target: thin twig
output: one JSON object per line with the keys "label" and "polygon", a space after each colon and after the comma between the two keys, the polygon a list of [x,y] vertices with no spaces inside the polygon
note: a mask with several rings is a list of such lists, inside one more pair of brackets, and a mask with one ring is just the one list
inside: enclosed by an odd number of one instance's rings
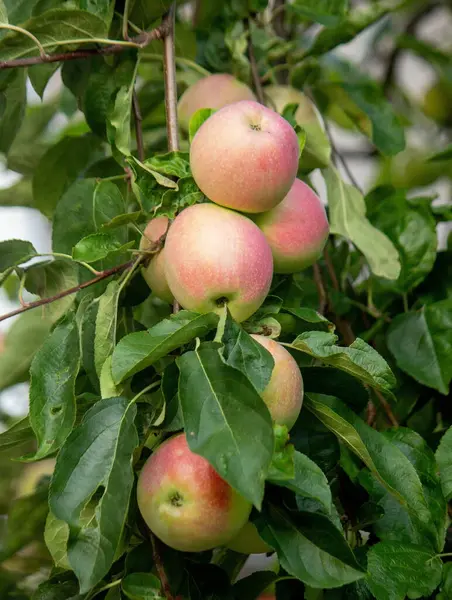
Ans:
{"label": "thin twig", "polygon": [[[166,32],[166,26],[163,22],[162,25],[148,32],[144,32],[133,38],[128,42],[117,42],[102,47],[86,49],[80,49],[69,52],[62,52],[40,56],[13,59],[4,61],[0,61],[0,70],[9,69],[19,67],[26,67],[45,63],[50,63],[75,60],[97,56],[103,56],[117,54],[122,52],[127,48],[133,47],[138,48],[144,48],[150,43],[155,40],[164,39]],[[91,40],[87,39],[83,43],[96,43],[96,39]],[[73,43],[82,43],[83,40],[74,40]]]}
{"label": "thin twig", "polygon": [[367,415],[367,420],[366,418],[367,423],[371,428],[373,425],[377,414],[375,406],[371,399],[368,402],[366,411]]}
{"label": "thin twig", "polygon": [[327,297],[320,267],[317,262],[313,266],[314,283],[315,282],[319,299],[318,312],[322,315],[324,315],[327,304]]}
{"label": "thin twig", "polygon": [[178,124],[177,115],[177,91],[176,78],[175,55],[175,41],[174,37],[175,27],[175,13],[176,5],[174,1],[170,9],[163,19],[162,24],[166,32],[164,39],[164,74],[166,119],[167,125],[168,148],[171,152],[179,150]]}
{"label": "thin twig", "polygon": [[399,424],[393,412],[391,407],[380,391],[376,389],[374,389],[375,395],[376,395],[386,414],[389,420],[394,427],[399,427]]}
{"label": "thin twig", "polygon": [[324,248],[323,254],[328,273],[330,277],[333,286],[336,291],[339,291],[340,288],[337,276],[335,272],[334,266],[327,247]]}
{"label": "thin twig", "polygon": [[362,193],[364,192],[361,187],[353,173],[350,168],[346,160],[338,149],[334,141],[331,130],[330,126],[327,120],[325,118],[324,123],[326,132],[330,142],[333,153],[333,161],[337,167],[338,166],[337,161],[341,163],[351,183]]}
{"label": "thin twig", "polygon": [[142,123],[142,117],[138,97],[136,90],[134,90],[132,98],[133,109],[134,113],[134,118],[136,138],[137,150],[139,160],[143,162],[145,159],[145,155],[143,138]]}
{"label": "thin twig", "polygon": [[163,591],[167,599],[168,600],[181,600],[180,597],[174,597],[172,593],[159,550],[159,541],[151,532],[150,536],[152,545],[154,562],[156,567],[159,578],[161,582]]}
{"label": "thin twig", "polygon": [[251,28],[251,20],[249,19],[245,22],[248,30],[248,53],[250,64],[252,77],[255,91],[257,99],[261,104],[265,105],[264,95],[259,73],[253,45],[252,41]]}
{"label": "thin twig", "polygon": [[125,270],[133,266],[137,261],[133,260],[104,271],[100,272],[98,276],[88,281],[63,291],[50,297],[37,300],[26,304],[20,308],[0,316],[0,322],[37,307],[49,304],[54,302],[69,295],[76,293],[109,277]]}

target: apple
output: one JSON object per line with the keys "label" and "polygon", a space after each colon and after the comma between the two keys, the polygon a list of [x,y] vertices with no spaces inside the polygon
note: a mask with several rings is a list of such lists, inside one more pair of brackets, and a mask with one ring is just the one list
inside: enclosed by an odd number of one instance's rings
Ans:
{"label": "apple", "polygon": [[189,448],[184,434],[179,434],[167,440],[157,448],[144,465],[139,477],[137,491],[139,509],[147,525],[156,536],[173,549],[189,552],[200,552],[224,545],[237,534],[248,520],[252,505],[241,496],[219,476],[206,459],[192,452]]}
{"label": "apple", "polygon": [[309,186],[296,178],[291,189],[283,201],[270,211],[256,216],[253,220],[263,232],[272,251],[275,273],[287,274],[297,272],[310,266],[318,259],[328,238],[329,228],[325,210],[320,199]]}
{"label": "apple", "polygon": [[273,267],[271,250],[259,228],[249,218],[228,209],[209,203],[190,206],[182,211],[173,222],[166,239],[165,250],[165,273],[170,289],[182,307],[201,313],[214,312],[221,313],[223,304],[227,304],[233,318],[240,322],[248,318],[260,307],[268,293],[273,275]]}
{"label": "apple", "polygon": [[290,189],[297,174],[299,154],[298,138],[292,126],[277,113],[256,102],[250,101],[240,101],[222,108],[207,119],[196,132],[191,145],[190,162],[193,176],[201,191],[212,201],[222,206],[248,213],[258,213],[270,210],[280,202]]}
{"label": "apple", "polygon": [[[172,303],[174,298],[169,288],[165,273],[165,253],[163,247],[157,254],[153,255],[147,267],[141,270],[143,277],[153,292],[155,296],[167,302]],[[143,233],[143,236],[140,242],[140,249],[144,251],[149,250],[153,243],[157,242],[168,230],[169,224],[169,219],[165,216],[161,216],[153,219],[148,223]]]}
{"label": "apple", "polygon": [[227,543],[227,547],[232,550],[244,554],[260,554],[274,551],[272,547],[267,544],[260,536],[256,527],[250,520],[245,525],[235,537]]}
{"label": "apple", "polygon": [[21,497],[33,494],[39,486],[40,482],[46,478],[50,479],[53,473],[55,466],[55,459],[47,459],[27,465],[21,474],[17,484],[17,490],[16,488],[17,497]]}
{"label": "apple", "polygon": [[273,358],[275,363],[269,383],[263,391],[261,395],[269,410],[272,418],[275,423],[279,425],[285,425],[289,431],[295,423],[301,410],[303,399],[303,379],[299,368],[295,360],[289,352],[280,344],[271,338],[255,334],[251,334],[253,339],[269,351]]}
{"label": "apple", "polygon": [[445,82],[441,80],[438,80],[428,89],[424,97],[422,105],[422,109],[425,115],[443,125],[449,125],[452,121],[452,112],[451,108],[452,90],[450,86]]}
{"label": "apple", "polygon": [[178,112],[179,122],[182,128],[188,131],[190,119],[195,112],[203,108],[219,109],[227,105],[243,100],[255,100],[255,96],[251,89],[245,84],[239,81],[230,74],[215,74],[202,78],[188,88],[182,95],[179,100],[178,107]]}
{"label": "apple", "polygon": [[264,88],[264,92],[269,104],[280,114],[286,106],[290,104],[299,104],[295,114],[295,119],[300,125],[304,123],[315,122],[319,123],[319,117],[315,106],[311,100],[303,93],[296,89],[290,86],[278,85],[270,85]]}

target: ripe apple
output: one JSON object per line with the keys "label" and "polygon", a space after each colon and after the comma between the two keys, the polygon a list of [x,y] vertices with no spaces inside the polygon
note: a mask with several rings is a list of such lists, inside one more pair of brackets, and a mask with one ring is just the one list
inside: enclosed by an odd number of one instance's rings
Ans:
{"label": "ripe apple", "polygon": [[234,320],[244,321],[260,307],[268,293],[273,275],[272,258],[271,251],[262,232],[251,220],[242,215],[211,203],[206,203],[188,207],[179,214],[172,224],[166,239],[165,250],[165,273],[170,288],[176,299],[184,308],[203,313],[212,312],[221,312],[221,308],[226,302]]}
{"label": "ripe apple", "polygon": [[204,194],[216,204],[248,213],[257,213],[269,210],[278,204],[288,192],[294,181],[298,168],[299,148],[297,135],[291,125],[277,113],[256,102],[250,101],[242,101],[224,107],[207,119],[197,131],[191,144],[190,161],[193,177]]}
{"label": "ripe apple", "polygon": [[[143,277],[155,295],[157,297],[169,303],[173,302],[174,298],[168,285],[165,273],[165,250],[163,247],[157,254],[153,255],[147,267],[142,270]],[[169,219],[165,216],[161,216],[153,219],[148,223],[143,233],[143,236],[140,242],[140,249],[145,251],[151,248],[153,242],[157,242],[167,231],[169,226]]]}
{"label": "ripe apple", "polygon": [[183,94],[179,100],[178,107],[178,112],[179,122],[182,128],[188,131],[190,118],[198,110],[204,108],[219,109],[227,105],[243,100],[255,100],[255,95],[249,87],[229,74],[214,74],[201,79],[187,89]]}
{"label": "ripe apple", "polygon": [[244,554],[260,554],[269,552],[273,552],[273,548],[266,543],[260,536],[256,527],[250,520],[245,525],[235,537],[227,543],[227,547],[232,550]]}
{"label": "ripe apple", "polygon": [[274,422],[280,425],[284,425],[290,430],[295,423],[298,417],[302,406],[303,398],[303,381],[301,373],[295,360],[287,350],[280,344],[271,338],[255,334],[252,334],[253,339],[269,351],[273,358],[275,363],[270,380],[266,388],[261,392],[261,396],[266,404]]}
{"label": "ripe apple", "polygon": [[263,232],[272,251],[274,263],[274,272],[279,273],[295,273],[312,265],[319,257],[328,238],[329,228],[325,210],[320,199],[307,184],[296,178],[291,189],[283,201],[270,211],[256,216],[253,220]]}
{"label": "ripe apple", "polygon": [[165,441],[151,456],[144,465],[139,477],[137,491],[139,509],[150,530],[167,545],[177,550],[191,552],[199,552],[223,545],[236,535],[248,520],[252,505],[242,497],[220,477],[206,459],[192,452],[189,448],[184,434],[178,434]]}

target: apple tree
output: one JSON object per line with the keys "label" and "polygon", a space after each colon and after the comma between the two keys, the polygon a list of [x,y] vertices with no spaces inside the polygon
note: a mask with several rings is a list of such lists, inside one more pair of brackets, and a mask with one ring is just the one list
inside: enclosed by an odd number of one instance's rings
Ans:
{"label": "apple tree", "polygon": [[[449,403],[452,374],[452,249],[446,238],[451,205],[436,202],[435,184],[450,193],[452,56],[440,35],[425,37],[422,27],[433,17],[450,37],[451,5],[445,0],[191,0],[0,0],[0,148],[5,168],[18,174],[15,184],[0,190],[0,205],[38,210],[51,223],[52,251],[43,255],[26,238],[0,241],[0,282],[15,308],[0,319],[11,319],[0,349],[0,391],[28,382],[29,411],[17,421],[0,405],[0,598],[26,600],[258,600],[391,600],[452,598],[450,506],[452,495],[452,411]],[[401,85],[401,67],[407,55],[428,66],[434,81],[421,99]],[[343,49],[366,47],[362,60],[350,60]],[[362,165],[371,165],[374,175],[363,182]]]}

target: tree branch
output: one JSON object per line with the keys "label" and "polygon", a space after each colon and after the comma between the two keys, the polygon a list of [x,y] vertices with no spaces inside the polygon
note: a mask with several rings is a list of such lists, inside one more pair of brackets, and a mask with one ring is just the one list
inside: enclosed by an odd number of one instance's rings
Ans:
{"label": "tree branch", "polygon": [[168,148],[171,152],[179,150],[178,124],[177,115],[177,91],[176,78],[175,55],[175,42],[174,38],[175,26],[175,12],[176,6],[174,1],[172,6],[163,19],[162,24],[166,33],[164,39],[164,74],[166,119],[167,125]]}
{"label": "tree branch", "polygon": [[100,272],[98,276],[88,281],[63,291],[51,297],[41,299],[28,303],[17,309],[9,313],[0,316],[0,322],[37,307],[46,305],[54,302],[69,295],[76,293],[109,277],[130,268],[135,264],[135,260],[133,260],[104,271]]}
{"label": "tree branch", "polygon": [[144,32],[132,38],[129,45],[117,44],[113,44],[102,47],[85,49],[80,49],[69,52],[63,52],[40,56],[24,58],[13,59],[5,61],[0,61],[0,70],[22,67],[26,67],[41,64],[75,60],[87,58],[94,56],[105,56],[117,54],[123,52],[125,48],[134,47],[139,49],[146,47],[151,41],[164,39],[167,31],[167,24],[163,23],[160,26],[148,32]]}
{"label": "tree branch", "polygon": [[251,34],[251,19],[246,20],[246,24],[248,31],[248,53],[250,64],[252,77],[257,99],[261,104],[265,105],[263,89],[260,78],[256,59],[255,57]]}
{"label": "tree branch", "polygon": [[319,299],[319,305],[317,311],[322,315],[324,315],[327,304],[327,296],[324,285],[321,271],[317,262],[313,266],[313,271],[314,281],[316,286]]}

